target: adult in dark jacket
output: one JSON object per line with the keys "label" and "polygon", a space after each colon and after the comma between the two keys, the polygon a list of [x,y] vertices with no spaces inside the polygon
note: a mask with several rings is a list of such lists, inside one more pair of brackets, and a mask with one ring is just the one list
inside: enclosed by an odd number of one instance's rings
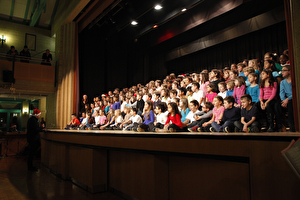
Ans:
{"label": "adult in dark jacket", "polygon": [[48,49],[47,48],[46,53],[45,52],[42,56],[42,63],[40,64],[45,65],[50,65],[51,67],[52,55],[51,53],[50,55],[50,50]]}
{"label": "adult in dark jacket", "polygon": [[31,55],[28,49],[28,46],[25,45],[23,50],[20,52],[21,60],[19,61],[24,62],[30,63],[29,62],[29,61],[31,57]]}
{"label": "adult in dark jacket", "polygon": [[29,172],[30,171],[35,171],[39,170],[37,168],[33,166],[33,158],[35,154],[40,146],[40,137],[39,132],[43,130],[43,128],[39,126],[39,122],[38,119],[40,118],[41,114],[41,113],[38,109],[34,109],[33,112],[32,116],[29,119],[27,123],[27,141],[29,145],[29,153],[27,163]]}

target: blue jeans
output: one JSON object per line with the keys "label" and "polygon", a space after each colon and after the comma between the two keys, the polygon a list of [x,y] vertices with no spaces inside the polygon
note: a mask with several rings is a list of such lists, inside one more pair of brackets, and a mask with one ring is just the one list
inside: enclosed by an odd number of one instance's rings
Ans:
{"label": "blue jeans", "polygon": [[217,122],[213,121],[215,122],[212,122],[211,126],[218,132],[223,131],[225,127],[233,128],[232,127],[234,126],[233,122],[229,121],[227,121],[223,124],[217,124]]}

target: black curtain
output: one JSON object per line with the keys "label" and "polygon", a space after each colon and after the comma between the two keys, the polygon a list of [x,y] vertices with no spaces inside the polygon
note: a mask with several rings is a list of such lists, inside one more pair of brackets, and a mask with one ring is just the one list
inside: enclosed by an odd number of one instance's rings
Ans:
{"label": "black curtain", "polygon": [[287,43],[286,29],[285,22],[282,22],[263,29],[243,36],[214,46],[177,59],[172,60],[165,63],[167,69],[167,73],[181,73],[200,72],[204,69],[211,69],[216,68],[221,69],[232,64],[241,62],[245,59],[252,59],[256,58],[263,59],[264,54],[267,52],[275,52],[280,55],[284,50],[288,48]]}

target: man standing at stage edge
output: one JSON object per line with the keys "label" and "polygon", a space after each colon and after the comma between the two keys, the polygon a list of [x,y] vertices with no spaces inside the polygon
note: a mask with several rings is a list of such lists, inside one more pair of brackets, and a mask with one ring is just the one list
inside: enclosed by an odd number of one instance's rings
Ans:
{"label": "man standing at stage edge", "polygon": [[40,137],[39,132],[43,130],[43,128],[38,126],[40,125],[39,124],[38,119],[39,119],[41,114],[40,110],[34,108],[32,116],[29,119],[27,123],[27,141],[29,144],[29,153],[27,163],[29,172],[30,171],[38,171],[38,169],[37,168],[33,166],[33,158],[37,151],[40,146]]}

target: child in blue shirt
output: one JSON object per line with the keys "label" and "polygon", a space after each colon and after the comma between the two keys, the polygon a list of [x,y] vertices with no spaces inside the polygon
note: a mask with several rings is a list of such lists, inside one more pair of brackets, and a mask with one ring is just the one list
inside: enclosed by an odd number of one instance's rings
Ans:
{"label": "child in blue shirt", "polygon": [[290,130],[291,132],[295,132],[294,115],[293,111],[292,92],[291,78],[290,71],[290,65],[284,65],[282,69],[282,77],[285,78],[285,79],[281,81],[280,86],[280,92],[281,106],[285,108],[288,108],[288,119],[290,126]]}
{"label": "child in blue shirt", "polygon": [[249,81],[251,85],[246,88],[246,94],[249,94],[252,98],[252,102],[255,103],[259,102],[259,85],[257,84],[258,76],[256,73],[250,73],[248,76],[248,81]]}
{"label": "child in blue shirt", "polygon": [[226,96],[233,96],[234,89],[235,85],[234,80],[231,80],[227,81],[227,83],[226,88],[227,86],[227,91]]}

